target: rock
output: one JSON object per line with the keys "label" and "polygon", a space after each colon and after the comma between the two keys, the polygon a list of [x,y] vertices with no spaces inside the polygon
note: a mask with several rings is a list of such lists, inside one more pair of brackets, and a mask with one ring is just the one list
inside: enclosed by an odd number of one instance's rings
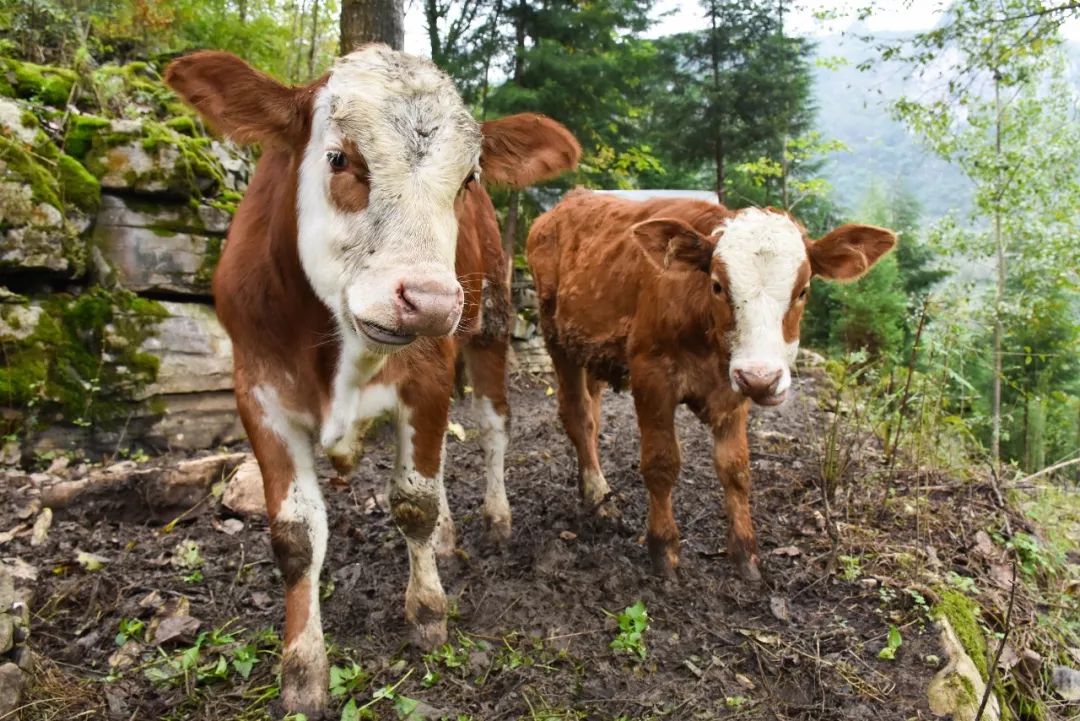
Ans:
{"label": "rock", "polygon": [[1061,698],[1067,701],[1080,701],[1080,671],[1061,665],[1059,665],[1054,668],[1052,676],[1052,683],[1055,690]]}
{"label": "rock", "polygon": [[150,445],[180,450],[191,450],[211,448],[238,442],[246,437],[237,411],[233,391],[219,391],[159,396],[155,401],[163,413],[143,419],[149,426],[138,431],[138,436]]}
{"label": "rock", "polygon": [[797,362],[798,366],[804,368],[811,368],[824,367],[826,360],[823,356],[813,351],[806,348],[800,348],[798,351]]}
{"label": "rock", "polygon": [[[979,671],[959,640],[948,618],[943,616],[938,619],[941,636],[941,645],[949,662],[933,677],[928,689],[928,700],[931,711],[938,716],[952,714],[953,721],[975,721],[986,685]],[[999,721],[1001,708],[995,695],[991,693],[981,721]]]}
{"label": "rock", "polygon": [[14,579],[8,568],[0,566],[0,613],[5,613],[11,609],[16,599],[14,584]]}
{"label": "rock", "polygon": [[15,663],[9,663],[0,664],[0,717],[9,717],[20,706],[24,689],[26,684],[26,676]]}
{"label": "rock", "polygon": [[92,265],[95,279],[109,285],[115,285],[138,292],[168,292],[203,297],[210,296],[210,281],[218,259],[230,217],[227,212],[207,205],[192,206],[173,203],[153,204],[131,199],[124,199],[106,194],[102,200],[102,208],[94,228]]}
{"label": "rock", "polygon": [[527,341],[514,341],[512,345],[513,355],[512,353],[511,368],[516,372],[534,374],[551,374],[553,370],[552,362],[547,353],[543,340],[539,335]]}
{"label": "rock", "polygon": [[5,654],[13,647],[15,640],[15,624],[13,618],[9,615],[5,613],[0,615],[0,654]]}
{"label": "rock", "polygon": [[261,473],[257,461],[254,457],[248,457],[236,470],[228,482],[222,500],[222,504],[231,511],[240,515],[265,515],[267,511],[266,506]]}
{"label": "rock", "polygon": [[155,334],[144,341],[140,349],[160,359],[156,380],[140,392],[141,398],[157,395],[169,395],[231,390],[233,386],[233,363],[231,342],[226,332],[219,322],[212,307],[193,303],[161,302],[166,315],[157,325]]}

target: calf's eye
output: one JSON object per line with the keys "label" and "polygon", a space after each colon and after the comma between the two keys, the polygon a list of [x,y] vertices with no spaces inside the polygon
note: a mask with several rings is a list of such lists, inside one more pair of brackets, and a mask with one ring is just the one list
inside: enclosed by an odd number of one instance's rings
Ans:
{"label": "calf's eye", "polygon": [[348,165],[348,158],[342,151],[327,151],[326,156],[331,168],[336,171],[344,170]]}
{"label": "calf's eye", "polygon": [[469,190],[475,184],[478,179],[478,172],[473,172],[465,179],[462,185],[462,190]]}
{"label": "calf's eye", "polygon": [[807,286],[801,291],[798,297],[799,300],[804,300],[806,299],[808,295],[808,291],[809,287]]}
{"label": "calf's eye", "polygon": [[723,292],[723,288],[722,284],[718,281],[714,280],[712,285],[713,293],[720,296]]}

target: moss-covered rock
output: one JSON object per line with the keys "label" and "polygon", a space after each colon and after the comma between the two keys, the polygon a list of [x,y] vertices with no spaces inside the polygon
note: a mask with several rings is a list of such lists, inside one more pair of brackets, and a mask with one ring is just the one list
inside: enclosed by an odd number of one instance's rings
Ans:
{"label": "moss-covered rock", "polygon": [[57,294],[33,302],[18,297],[0,304],[0,346],[7,361],[0,369],[0,404],[21,411],[23,428],[14,430],[30,431],[45,425],[60,424],[96,426],[119,421],[131,410],[130,399],[139,397],[142,390],[156,379],[159,359],[142,348],[167,313],[159,303],[138,297],[127,291],[92,288],[79,295]]}
{"label": "moss-covered rock", "polygon": [[0,58],[0,95],[36,100],[49,105],[61,107],[67,104],[77,77],[70,69],[39,65],[10,58]]}
{"label": "moss-covered rock", "polygon": [[71,115],[68,120],[64,141],[65,151],[77,158],[82,159],[91,148],[95,135],[110,126],[108,119],[94,115]]}

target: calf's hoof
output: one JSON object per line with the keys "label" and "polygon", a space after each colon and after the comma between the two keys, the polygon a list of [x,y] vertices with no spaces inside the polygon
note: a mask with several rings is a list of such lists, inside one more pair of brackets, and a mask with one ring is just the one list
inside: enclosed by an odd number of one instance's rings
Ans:
{"label": "calf's hoof", "polygon": [[753,554],[735,559],[735,563],[738,574],[744,581],[755,586],[760,586],[764,581],[759,558],[757,554]]}
{"label": "calf's hoof", "polygon": [[293,714],[302,713],[311,721],[318,719],[330,718],[328,707],[328,669],[325,657],[320,661],[311,661],[306,663],[294,656],[287,655],[283,661],[281,685],[281,701],[286,712]]}
{"label": "calf's hoof", "polygon": [[673,580],[677,577],[675,569],[679,566],[679,556],[678,541],[669,541],[648,536],[647,541],[653,574],[665,580]]}
{"label": "calf's hoof", "polygon": [[506,543],[509,539],[511,535],[511,520],[510,516],[496,516],[484,513],[485,535],[485,539],[490,545],[500,546]]}
{"label": "calf's hoof", "polygon": [[413,645],[422,651],[429,652],[446,643],[448,637],[446,616],[435,619],[431,619],[421,622],[412,622],[411,627],[411,641]]}

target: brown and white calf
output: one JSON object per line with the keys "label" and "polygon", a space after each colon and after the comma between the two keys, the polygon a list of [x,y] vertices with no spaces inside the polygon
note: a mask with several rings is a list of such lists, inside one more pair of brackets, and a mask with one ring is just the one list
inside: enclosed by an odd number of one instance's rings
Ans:
{"label": "brown and white calf", "polygon": [[218,315],[234,342],[236,401],[263,475],[273,550],[286,585],[282,696],[286,709],[316,716],[326,711],[328,669],[320,619],[319,580],[328,538],[326,511],[315,472],[315,446],[322,446],[342,472],[353,464],[367,422],[388,410],[396,415],[398,450],[388,496],[393,518],[406,539],[410,565],[404,612],[419,644],[428,647],[445,641],[447,606],[436,565],[436,551],[453,549],[453,528],[442,480],[444,441],[457,352],[462,352],[471,377],[487,466],[487,488],[483,510],[491,536],[503,540],[510,532],[510,512],[502,481],[507,432],[505,369],[509,321],[508,270],[491,201],[478,179],[522,186],[574,167],[581,151],[571,134],[555,121],[529,114],[476,123],[447,76],[428,61],[372,44],[340,59],[326,76],[304,87],[286,87],[225,52],[200,52],[177,60],[168,67],[165,80],[212,124],[237,141],[262,143],[262,156],[233,222],[212,284]]}
{"label": "brown and white calf", "polygon": [[680,452],[674,425],[676,406],[684,403],[712,430],[714,467],[725,492],[729,554],[745,579],[760,580],[758,551],[749,508],[750,471],[746,429],[749,404],[777,405],[787,397],[811,275],[838,280],[856,279],[895,245],[895,236],[889,230],[863,225],[843,225],[813,243],[802,226],[782,211],[751,208],[733,211],[717,204],[691,199],[663,199],[638,202],[577,190],[536,221],[529,234],[527,251],[539,298],[542,329],[558,378],[559,415],[578,456],[580,492],[586,507],[605,512],[610,489],[601,471],[597,449],[601,396],[605,383],[621,389],[629,376],[640,432],[641,469],[649,495],[647,542],[654,571],[669,577],[679,560],[679,532],[672,512],[672,494],[680,468]]}

